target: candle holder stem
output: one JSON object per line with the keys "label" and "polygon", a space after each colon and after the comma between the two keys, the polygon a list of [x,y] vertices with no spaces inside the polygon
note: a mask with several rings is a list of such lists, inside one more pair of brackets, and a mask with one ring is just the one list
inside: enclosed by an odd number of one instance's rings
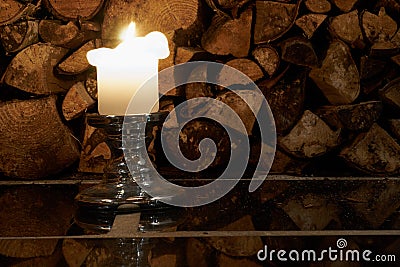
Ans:
{"label": "candle holder stem", "polygon": [[[150,141],[155,138],[152,131],[153,127],[161,124],[168,114],[164,113],[152,113],[151,114],[120,116],[114,116],[91,114],[87,115],[88,124],[94,127],[104,129],[107,135],[107,143],[111,151],[112,158],[104,169],[104,182],[100,184],[87,189],[78,194],[75,199],[78,205],[78,209],[75,219],[76,223],[85,228],[90,228],[100,230],[109,230],[116,214],[166,208],[169,206],[150,196],[135,182],[140,179],[142,186],[150,186],[153,173],[150,164],[152,164],[147,154],[147,146],[145,141]],[[128,137],[123,144],[122,137],[122,128],[126,127],[126,133]],[[129,157],[124,157],[124,152],[128,152]],[[128,165],[134,167],[129,170]]]}

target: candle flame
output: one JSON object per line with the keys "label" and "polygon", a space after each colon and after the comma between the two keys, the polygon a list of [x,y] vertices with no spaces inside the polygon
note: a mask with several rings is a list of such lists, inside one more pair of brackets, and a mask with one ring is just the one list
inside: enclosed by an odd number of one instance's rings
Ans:
{"label": "candle flame", "polygon": [[136,35],[136,26],[134,22],[131,22],[128,27],[121,35],[121,39],[124,41],[130,41],[134,40],[134,39]]}

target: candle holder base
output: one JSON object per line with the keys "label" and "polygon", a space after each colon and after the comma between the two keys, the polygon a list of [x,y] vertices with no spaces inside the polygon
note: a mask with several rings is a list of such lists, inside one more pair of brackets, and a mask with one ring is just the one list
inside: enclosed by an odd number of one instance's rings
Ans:
{"label": "candle holder base", "polygon": [[[170,206],[150,196],[135,182],[139,180],[147,184],[151,184],[152,174],[150,165],[152,163],[147,155],[147,146],[145,141],[150,141],[154,139],[153,132],[153,127],[161,125],[168,113],[152,113],[150,114],[123,116],[106,116],[94,114],[88,114],[87,117],[88,124],[94,127],[104,129],[107,134],[107,143],[111,151],[112,158],[104,169],[104,182],[98,185],[88,188],[77,195],[75,199],[78,209],[75,218],[76,223],[86,229],[101,230],[109,230],[116,215],[120,214],[150,210],[156,210],[170,208]],[[123,127],[129,127],[129,147],[123,147],[122,142],[122,131]],[[122,152],[129,150],[130,157],[127,160]],[[127,161],[135,167],[131,172],[128,168]]]}

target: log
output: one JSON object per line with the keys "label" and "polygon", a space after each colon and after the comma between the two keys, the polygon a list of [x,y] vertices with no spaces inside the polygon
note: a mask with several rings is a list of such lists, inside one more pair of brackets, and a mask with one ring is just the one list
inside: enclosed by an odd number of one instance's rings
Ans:
{"label": "log", "polygon": [[312,38],[315,32],[319,27],[325,20],[327,17],[327,15],[321,14],[306,14],[296,20],[295,23],[298,27],[302,29],[308,39]]}
{"label": "log", "polygon": [[94,99],[97,100],[97,74],[96,69],[92,69],[87,75],[87,77],[85,81],[85,87],[90,96]]}
{"label": "log", "polygon": [[[93,266],[91,267],[100,266],[106,266],[115,265],[115,252],[112,251],[108,248],[103,245],[104,246],[100,246],[94,247],[87,257],[85,261],[83,266]],[[111,242],[113,242],[112,239]],[[104,240],[103,243],[104,245]]]}
{"label": "log", "polygon": [[257,44],[270,42],[275,40],[279,38],[291,28],[294,23],[298,13],[298,9],[301,1],[298,1],[297,4],[291,4],[278,2],[266,1],[256,1],[256,13],[254,33],[254,43]]}
{"label": "log", "polygon": [[269,173],[274,174],[287,174],[300,176],[303,175],[303,169],[307,166],[309,162],[296,158],[290,156],[283,152],[278,149],[277,149],[275,153],[274,160]]}
{"label": "log", "polygon": [[342,128],[347,129],[351,131],[362,131],[367,130],[379,119],[382,112],[382,103],[379,101],[370,101],[352,105],[332,106],[324,106],[320,108],[315,113],[320,117],[333,128],[337,129]]}
{"label": "log", "polygon": [[[168,242],[165,240],[159,240],[155,246],[151,250],[148,257],[149,267],[167,267],[184,266],[183,260],[184,254],[183,249],[178,242]],[[146,246],[152,245],[151,243]]]}
{"label": "log", "polygon": [[373,44],[370,49],[370,54],[371,56],[382,57],[390,57],[395,55],[399,53],[400,51],[400,33],[398,30],[396,33],[391,39],[387,40],[379,41]]}
{"label": "log", "polygon": [[[214,96],[213,89],[212,85],[207,83],[190,83],[185,85],[185,93],[186,99],[192,99],[200,97],[212,97]],[[207,65],[201,65],[197,67],[190,73],[190,75],[189,79],[192,80],[206,80],[208,74]],[[189,109],[192,107],[188,107]]]}
{"label": "log", "polygon": [[[221,93],[217,95],[216,99],[226,104],[233,109],[240,118],[246,129],[246,132],[242,132],[240,127],[236,123],[234,118],[229,119],[226,121],[230,121],[233,123],[228,126],[240,132],[245,135],[251,135],[255,121],[255,116],[251,110],[248,105],[252,107],[255,111],[255,114],[258,114],[258,112],[261,108],[262,103],[262,99],[251,90],[237,90],[233,92],[231,91]],[[217,106],[213,105],[208,107],[209,112],[214,113],[217,117],[218,115],[225,118],[225,119],[229,117],[229,115],[222,111]],[[248,99],[247,103],[242,99]],[[244,96],[243,98],[240,96]]]}
{"label": "log", "polygon": [[152,31],[159,31],[165,33],[180,29],[188,31],[198,29],[201,15],[201,4],[199,0],[189,0],[184,2],[177,0],[140,0],[136,1],[116,0],[112,0],[107,2],[104,13],[104,20],[102,26],[102,38],[106,46],[113,46],[119,42],[119,37],[121,30],[127,27],[131,21],[136,22],[136,30],[138,36],[142,36]]}
{"label": "log", "polygon": [[247,80],[242,80],[238,77],[233,77],[229,74],[232,73],[231,67],[241,72],[250,78],[254,82],[258,81],[264,76],[262,71],[258,65],[253,61],[248,59],[242,58],[238,58],[229,61],[225,64],[230,67],[223,67],[217,76],[217,83],[222,84],[227,87],[236,84],[247,84]]}
{"label": "log", "polygon": [[309,40],[301,37],[293,37],[288,39],[287,39],[280,43],[281,51],[282,55],[282,59],[286,61],[297,65],[304,66],[312,68],[314,67],[318,67],[319,64],[317,56],[311,43]]}
{"label": "log", "polygon": [[400,3],[399,3],[395,0],[378,0],[374,7],[375,10],[379,10],[382,6],[383,7],[389,12],[390,16],[394,18],[398,18],[398,16],[400,13]]}
{"label": "log", "polygon": [[210,56],[207,52],[200,48],[196,47],[178,47],[176,52],[175,59],[175,65],[180,64],[192,61],[200,61],[205,60]]}
{"label": "log", "polygon": [[14,262],[6,266],[15,267],[40,267],[44,266],[49,267],[56,267],[61,265],[63,261],[61,250],[58,245],[52,255],[46,256],[37,257],[19,260],[17,260]]}
{"label": "log", "polygon": [[94,247],[94,245],[89,243],[90,242],[74,239],[66,239],[63,241],[62,248],[63,256],[69,267],[80,267],[85,261],[87,257]]}
{"label": "log", "polygon": [[21,11],[24,7],[25,6],[21,3],[17,1],[13,0],[2,0],[0,3],[0,25],[6,24],[8,23],[10,19],[12,19],[16,16],[18,16]]}
{"label": "log", "polygon": [[69,121],[76,118],[80,116],[90,107],[96,103],[90,96],[87,92],[82,82],[78,82],[72,86],[66,95],[63,101],[62,106],[62,110],[65,120]]}
{"label": "log", "polygon": [[399,77],[398,76],[398,71],[390,64],[386,60],[386,65],[385,67],[380,74],[375,77],[371,79],[361,81],[362,90],[365,94],[370,96],[375,94],[379,95],[379,91],[389,83],[391,83],[387,81],[391,81],[394,80]]}
{"label": "log", "polygon": [[352,10],[354,6],[358,0],[332,0],[332,3],[340,10],[345,13],[346,13]]}
{"label": "log", "polygon": [[[292,68],[285,72],[282,73],[283,78],[275,85],[271,85],[269,80],[261,81],[258,85],[260,89],[264,94],[269,104],[274,116],[277,133],[284,134],[290,130],[301,116],[302,116],[305,97],[305,92],[306,72],[303,71],[296,68]],[[290,105],[287,103],[293,103]]]}
{"label": "log", "polygon": [[213,253],[213,249],[207,244],[195,238],[190,238],[187,240],[186,249],[186,254],[187,266],[190,267],[206,267],[211,266],[213,261],[212,259]]}
{"label": "log", "polygon": [[81,47],[77,50],[75,51],[69,56],[58,64],[57,68],[58,70],[61,74],[72,75],[76,75],[81,73],[84,72],[89,69],[90,65],[87,59],[86,55],[88,51],[92,50],[101,46],[100,41],[100,40],[94,41],[96,40],[93,40],[86,43]]}
{"label": "log", "polygon": [[362,28],[366,37],[372,44],[376,43],[380,43],[391,39],[395,34],[397,30],[397,23],[388,15],[386,13],[384,7],[379,10],[378,16],[368,11],[364,11],[361,15],[361,22]]}
{"label": "log", "polygon": [[217,13],[218,15],[223,16],[237,18],[239,14],[239,10],[245,6],[251,0],[205,0],[205,1],[213,11]]}
{"label": "log", "polygon": [[387,65],[387,61],[366,56],[362,56],[360,60],[360,77],[362,81],[371,80],[375,78],[381,78],[381,77],[384,71],[385,72]]}
{"label": "log", "polygon": [[[263,244],[260,237],[240,237],[213,237],[205,238],[205,241],[209,243],[213,247],[217,250],[222,252],[230,256],[238,257],[251,256],[255,255],[259,250],[263,248]],[[226,226],[217,230],[224,231],[254,231],[255,229],[250,214],[243,217]]]}
{"label": "log", "polygon": [[353,47],[356,47],[364,43],[361,29],[359,19],[359,15],[357,10],[336,16],[331,19],[329,26],[329,30],[336,36],[343,41],[347,43]]}
{"label": "log", "polygon": [[79,0],[64,1],[50,0],[45,0],[44,3],[47,8],[51,13],[55,17],[61,20],[66,20],[64,21],[78,19],[87,20],[91,19],[99,12],[103,5],[104,0],[87,0],[83,1]]}
{"label": "log", "polygon": [[343,198],[350,202],[348,205],[353,208],[356,214],[364,221],[368,223],[368,226],[374,229],[378,229],[385,221],[392,214],[400,207],[400,201],[399,197],[400,189],[400,184],[396,181],[385,181],[383,182],[373,182],[362,185],[357,189],[344,194]]}
{"label": "log", "polygon": [[282,208],[289,216],[300,229],[304,231],[321,230],[325,229],[331,221],[339,221],[338,216],[340,211],[337,205],[323,195],[309,193],[305,195],[297,195],[290,198],[283,204]]}
{"label": "log", "polygon": [[400,110],[400,78],[396,78],[385,85],[379,92],[381,98],[383,102],[389,105],[397,110]]}
{"label": "log", "polygon": [[21,19],[26,18],[34,14],[39,8],[41,3],[40,2],[42,1],[38,1],[36,5],[28,3],[21,3],[20,1],[12,0],[1,0],[0,3],[0,26],[5,25],[13,24],[15,22]]}
{"label": "log", "polygon": [[305,6],[306,6],[308,10],[314,13],[328,13],[331,9],[331,3],[327,0],[306,0],[305,2]]}
{"label": "log", "polygon": [[46,95],[54,93],[58,93],[67,91],[73,83],[73,81],[67,81],[59,79],[54,75],[53,70],[57,63],[65,56],[68,51],[66,49],[43,43],[39,43],[27,47],[16,55],[8,66],[2,79],[3,83],[29,93],[37,95]]}
{"label": "log", "polygon": [[[62,236],[66,234],[70,226],[74,214],[73,199],[76,193],[75,188],[71,187],[18,186],[16,187],[4,189],[0,197],[0,202],[2,206],[2,212],[0,213],[1,223],[0,235],[3,237],[32,237],[55,236]],[[0,254],[10,257],[27,258],[52,255],[56,248],[59,239],[2,239],[0,242]]]}
{"label": "log", "polygon": [[107,134],[103,131],[105,130],[95,128],[87,124],[87,121],[85,121],[85,129],[80,158],[78,170],[79,172],[96,173],[104,173],[104,168],[107,164],[111,157],[111,150],[105,142],[107,138]]}
{"label": "log", "polygon": [[220,253],[217,259],[217,263],[219,267],[240,267],[244,266],[249,267],[259,267],[264,266],[259,262],[257,262],[253,260],[246,258],[238,258],[230,257],[222,253]]}
{"label": "log", "polygon": [[269,45],[260,45],[255,48],[252,52],[252,54],[255,59],[262,68],[270,77],[274,75],[278,69],[278,68],[280,64],[280,57],[278,53],[275,48]]}
{"label": "log", "polygon": [[[248,191],[247,187],[236,186],[230,192],[220,199],[209,204],[195,208],[188,208],[186,215],[187,215],[185,223],[178,228],[181,230],[186,230],[190,231],[194,230],[198,230],[202,231],[207,230],[214,231],[217,229],[221,229],[227,225],[236,221],[245,216],[254,209],[254,202]],[[197,181],[195,184],[196,179],[204,178],[204,176],[193,173],[192,180],[186,179],[186,183],[183,183],[184,186],[197,186],[208,182],[211,180],[205,181]],[[223,215],[224,220],[221,220],[221,215]],[[246,227],[239,230],[247,229]],[[220,209],[224,206],[223,210]]]}
{"label": "log", "polygon": [[58,173],[73,164],[79,158],[79,153],[77,143],[71,132],[62,122],[58,114],[56,103],[56,97],[53,96],[45,98],[19,101],[4,102],[0,107],[0,131],[3,138],[0,139],[0,145],[2,148],[0,151],[0,170],[6,175],[11,177],[20,178],[34,179],[46,177]]}
{"label": "log", "polygon": [[39,34],[43,41],[54,45],[59,46],[70,49],[75,49],[81,46],[86,42],[90,40],[98,37],[100,30],[99,26],[93,22],[82,22],[78,25],[71,21],[65,24],[63,22],[55,20],[41,20],[39,24]]}
{"label": "log", "polygon": [[73,41],[77,37],[79,33],[79,27],[72,22],[68,22],[65,26],[61,21],[51,20],[41,20],[39,24],[39,30],[40,36],[44,41],[55,45],[60,46],[67,44]]}
{"label": "log", "polygon": [[[217,146],[217,153],[214,160],[210,166],[211,167],[221,166],[222,165],[229,161],[231,148],[230,144],[229,137],[222,127],[218,124],[212,121],[201,119],[197,119],[189,122],[185,125],[181,132],[179,136],[179,147],[175,147],[169,146],[167,149],[170,151],[177,151],[180,149],[182,153],[187,159],[192,160],[198,159],[200,156],[199,145],[200,141],[206,138],[211,138]],[[171,136],[166,133],[167,146],[173,142],[168,140],[175,140],[177,136]]]}
{"label": "log", "polygon": [[[275,207],[282,203],[275,203],[270,209],[270,213],[261,215],[268,216],[267,221],[267,226],[270,231],[287,231],[300,230],[297,226],[289,216],[281,208]],[[276,248],[278,247],[284,249],[299,249],[304,248],[303,239],[298,238],[294,237],[290,239],[290,242],[286,242],[288,241],[277,237],[266,237],[265,241],[268,247],[272,247]]]}
{"label": "log", "polygon": [[339,155],[342,158],[350,165],[364,172],[375,175],[390,175],[398,173],[400,169],[400,164],[399,160],[400,154],[400,147],[390,135],[386,131],[376,124],[373,125],[368,132],[359,134],[355,140],[349,145],[343,148]]}
{"label": "log", "polygon": [[227,17],[227,18],[231,17],[229,13],[224,10],[218,5],[217,0],[205,0],[205,1],[210,8],[219,16],[223,17]]}
{"label": "log", "polygon": [[347,45],[341,41],[335,40],[330,45],[325,58],[322,63],[322,67],[312,69],[309,76],[321,90],[330,103],[335,105],[348,104],[352,103],[358,96],[360,92],[360,79],[358,70]]}
{"label": "log", "polygon": [[400,66],[400,54],[394,56],[392,56],[391,59],[396,65]]}
{"label": "log", "polygon": [[394,136],[396,138],[399,140],[400,140],[400,119],[391,119],[390,121],[389,119],[389,124],[391,132]]}
{"label": "log", "polygon": [[236,19],[229,19],[225,17],[221,17],[217,15],[213,17],[210,27],[207,30],[202,36],[201,43],[203,49],[212,54],[221,55],[228,55],[230,54],[236,57],[245,57],[248,55],[250,47],[251,31],[252,13],[252,9],[247,9]]}
{"label": "log", "polygon": [[288,153],[296,157],[303,158],[310,158],[320,156],[326,153],[337,146],[340,141],[340,128],[336,131],[331,130],[327,124],[321,119],[310,111],[306,110],[300,120],[288,135],[278,140],[278,145]]}
{"label": "log", "polygon": [[250,1],[251,0],[216,0],[219,6],[220,6],[225,9],[229,9],[240,8]]}
{"label": "log", "polygon": [[39,42],[38,27],[38,21],[21,21],[23,22],[16,23],[12,25],[8,25],[1,27],[0,32],[0,39],[2,44],[4,48],[7,53],[12,53],[17,52],[25,48],[30,45]]}

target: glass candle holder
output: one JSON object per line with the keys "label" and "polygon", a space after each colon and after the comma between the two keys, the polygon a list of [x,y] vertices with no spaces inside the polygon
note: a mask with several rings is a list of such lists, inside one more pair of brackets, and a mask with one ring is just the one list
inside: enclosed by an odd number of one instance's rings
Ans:
{"label": "glass candle holder", "polygon": [[[89,125],[98,128],[104,129],[107,135],[107,143],[111,151],[111,158],[104,169],[104,180],[102,183],[89,188],[83,191],[75,197],[78,208],[75,218],[76,223],[85,229],[104,230],[109,230],[116,214],[167,208],[168,206],[160,201],[149,196],[136,182],[140,180],[142,185],[151,185],[152,173],[151,162],[147,154],[147,143],[154,139],[153,132],[153,126],[161,126],[168,114],[165,112],[158,112],[149,114],[118,116],[91,114],[87,114],[87,121]],[[123,127],[127,127],[128,131],[124,132],[128,134],[128,145],[123,146],[122,141],[122,135]],[[129,152],[129,158],[124,157],[124,152]],[[128,169],[128,164],[135,168]]]}

